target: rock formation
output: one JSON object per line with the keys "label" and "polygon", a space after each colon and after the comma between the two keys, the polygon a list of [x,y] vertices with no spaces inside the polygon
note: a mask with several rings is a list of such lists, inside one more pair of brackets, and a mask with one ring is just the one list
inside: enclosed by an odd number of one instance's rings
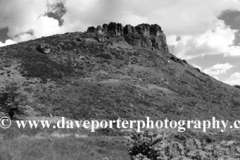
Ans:
{"label": "rock formation", "polygon": [[165,35],[159,25],[155,24],[149,25],[151,24],[142,24],[135,26],[127,25],[124,27],[119,23],[112,22],[108,24],[104,24],[101,26],[97,26],[96,28],[93,26],[89,27],[86,33],[95,33],[97,36],[97,40],[104,43],[107,38],[106,37],[116,38],[117,37],[123,37],[125,41],[134,46],[138,47],[142,47],[155,49],[160,50],[164,53],[168,53],[168,48]]}
{"label": "rock formation", "polygon": [[40,52],[46,54],[48,54],[52,51],[52,47],[50,45],[43,43],[41,44],[39,44],[36,49]]}

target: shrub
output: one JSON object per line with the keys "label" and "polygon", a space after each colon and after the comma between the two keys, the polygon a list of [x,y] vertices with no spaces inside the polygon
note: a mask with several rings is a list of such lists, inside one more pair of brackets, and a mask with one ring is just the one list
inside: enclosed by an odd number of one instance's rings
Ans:
{"label": "shrub", "polygon": [[157,143],[162,141],[166,138],[165,137],[161,135],[155,136],[151,135],[151,133],[146,132],[144,133],[133,133],[127,140],[129,143],[129,153],[132,159],[135,160],[151,159],[157,159],[158,156],[160,156],[159,150],[156,149],[155,146]]}
{"label": "shrub", "polygon": [[23,103],[27,101],[27,96],[17,83],[13,82],[4,87],[3,91],[3,95],[1,99],[2,102],[5,107],[5,111],[8,113],[11,118],[12,119],[15,113],[20,112],[20,107]]}
{"label": "shrub", "polygon": [[[234,145],[233,141],[212,141],[209,136],[205,135],[206,136],[198,136],[198,139],[195,134],[191,133],[178,134],[168,133],[172,135],[160,134],[154,134],[147,132],[142,133],[135,133],[131,136],[126,138],[128,145],[128,150],[132,160],[178,160],[182,159],[186,160],[197,159],[195,160],[210,159],[224,159],[227,157],[234,159],[239,159],[240,155],[240,151],[237,151],[235,147],[239,148],[238,141]],[[229,147],[229,144],[232,144],[233,148]]]}

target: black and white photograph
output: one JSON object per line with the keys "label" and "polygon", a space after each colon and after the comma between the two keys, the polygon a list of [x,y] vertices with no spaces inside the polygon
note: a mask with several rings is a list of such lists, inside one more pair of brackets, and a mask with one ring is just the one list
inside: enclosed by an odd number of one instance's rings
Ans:
{"label": "black and white photograph", "polygon": [[0,160],[240,160],[240,0],[0,0]]}

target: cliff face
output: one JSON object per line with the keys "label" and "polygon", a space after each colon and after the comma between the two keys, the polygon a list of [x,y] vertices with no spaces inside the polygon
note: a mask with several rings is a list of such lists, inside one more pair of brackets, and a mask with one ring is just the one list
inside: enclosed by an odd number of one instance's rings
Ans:
{"label": "cliff face", "polygon": [[99,41],[104,42],[111,37],[111,38],[116,37],[123,37],[123,40],[129,43],[130,45],[138,47],[151,48],[152,50],[155,49],[162,51],[164,53],[168,53],[168,49],[166,39],[166,37],[161,28],[159,25],[155,24],[149,25],[151,24],[140,24],[134,27],[135,26],[128,25],[124,26],[121,24],[112,22],[108,24],[103,24],[101,27],[100,25],[96,27],[92,26],[88,28],[87,33],[94,33],[98,37]]}

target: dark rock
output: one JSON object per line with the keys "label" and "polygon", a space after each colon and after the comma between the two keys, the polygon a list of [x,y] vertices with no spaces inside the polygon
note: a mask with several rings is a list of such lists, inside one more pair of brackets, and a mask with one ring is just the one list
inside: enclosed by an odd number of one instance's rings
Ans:
{"label": "dark rock", "polygon": [[152,48],[152,47],[163,52],[164,53],[168,53],[168,47],[166,42],[166,38],[160,26],[156,24],[148,25],[150,24],[141,24],[134,27],[130,25],[127,25],[124,27],[119,23],[112,22],[108,24],[103,24],[101,28],[101,26],[97,26],[97,28],[93,27],[89,27],[87,31],[89,33],[94,33],[98,36],[96,38],[98,42],[103,42],[111,40],[115,40],[118,42],[119,40],[115,38],[119,37],[122,39],[119,41],[125,41],[134,46],[139,47]]}
{"label": "dark rock", "polygon": [[103,27],[103,32],[106,33],[107,33],[108,29],[108,24],[103,24],[102,29]]}
{"label": "dark rock", "polygon": [[81,42],[83,42],[82,38],[76,38],[76,41]]}
{"label": "dark rock", "polygon": [[113,22],[111,22],[108,26],[108,32],[112,32],[114,34],[112,35],[118,36],[122,36],[123,34],[123,28],[122,24]]}
{"label": "dark rock", "polygon": [[234,85],[234,87],[240,89],[240,85]]}
{"label": "dark rock", "polygon": [[41,44],[39,44],[36,49],[40,52],[46,54],[48,54],[52,52],[52,48],[49,44],[43,43]]}
{"label": "dark rock", "polygon": [[124,28],[124,33],[125,35],[133,33],[133,26],[129,25],[126,25]]}
{"label": "dark rock", "polygon": [[87,32],[91,33],[96,31],[96,28],[93,26],[89,27],[88,26]]}
{"label": "dark rock", "polygon": [[199,72],[201,72],[199,68],[193,68],[195,69]]}
{"label": "dark rock", "polygon": [[155,24],[153,25],[151,25],[150,28],[150,35],[159,36],[162,32],[161,27],[159,25]]}
{"label": "dark rock", "polygon": [[[188,64],[186,60],[182,60],[178,58],[177,57],[172,55],[172,56],[169,58],[175,62],[185,65]],[[197,67],[196,69],[198,70]]]}
{"label": "dark rock", "polygon": [[175,56],[173,56],[173,55],[169,58],[175,62],[181,62],[181,60]]}
{"label": "dark rock", "polygon": [[150,33],[150,25],[148,24],[141,24],[135,27],[135,28],[138,33],[139,34],[144,37],[149,37]]}

